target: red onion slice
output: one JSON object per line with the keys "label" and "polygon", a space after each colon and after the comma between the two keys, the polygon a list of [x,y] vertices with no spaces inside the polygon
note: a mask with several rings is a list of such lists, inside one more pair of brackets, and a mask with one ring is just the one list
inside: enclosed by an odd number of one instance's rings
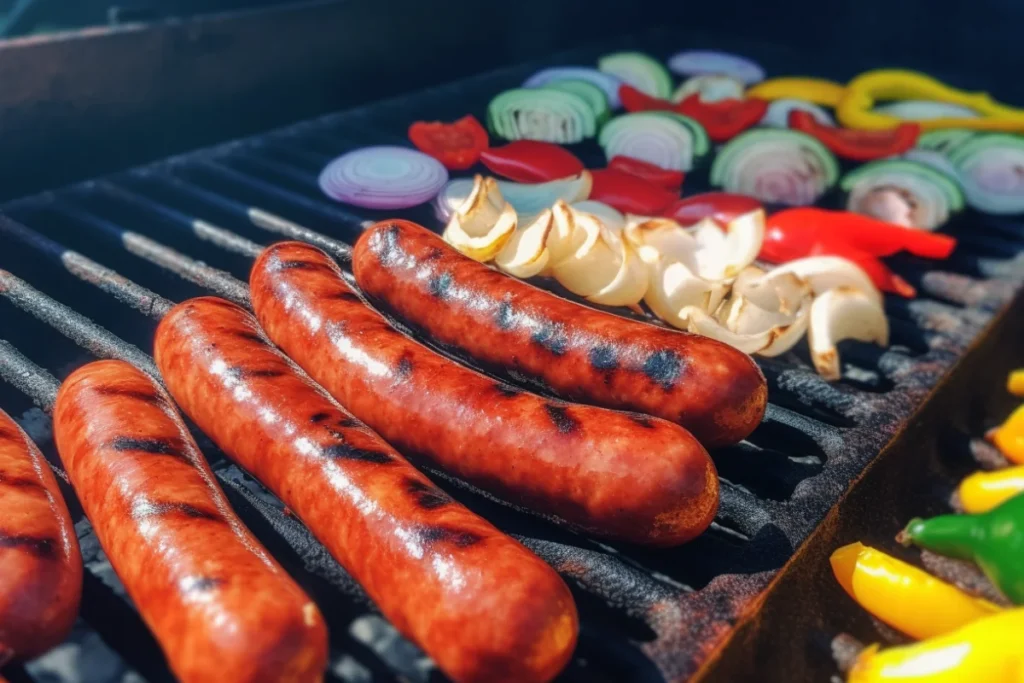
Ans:
{"label": "red onion slice", "polygon": [[332,161],[324,168],[319,177],[319,186],[327,196],[337,201],[369,209],[405,209],[428,202],[438,194],[448,179],[448,172],[439,161],[419,151],[397,146],[373,146],[352,151]]}
{"label": "red onion slice", "polygon": [[745,57],[725,52],[705,50],[691,50],[675,54],[668,61],[669,68],[677,74],[690,76],[708,74],[721,74],[731,76],[748,85],[760,82],[765,79],[765,70],[755,62]]}

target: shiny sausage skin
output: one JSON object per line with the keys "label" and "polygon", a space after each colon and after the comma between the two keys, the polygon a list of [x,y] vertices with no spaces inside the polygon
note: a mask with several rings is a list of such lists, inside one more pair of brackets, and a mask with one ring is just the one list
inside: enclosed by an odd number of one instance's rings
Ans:
{"label": "shiny sausage skin", "polygon": [[32,441],[6,413],[0,410],[0,667],[9,659],[30,659],[60,643],[70,630],[77,616],[82,588],[82,561],[73,523],[55,478],[44,457]]}
{"label": "shiny sausage skin", "polygon": [[718,341],[615,316],[574,303],[510,277],[459,254],[434,233],[410,221],[392,220],[375,224],[366,230],[353,248],[353,266],[357,282],[366,295],[436,341],[505,374],[526,376],[564,398],[611,408],[646,413],[680,424],[708,447],[728,445],[747,437],[763,418],[767,399],[766,380],[750,357]]}
{"label": "shiny sausage skin", "polygon": [[364,304],[342,279],[337,264],[317,248],[294,241],[271,245],[258,259],[250,275],[252,301],[259,321],[269,337],[347,409],[406,455],[419,457],[505,499],[555,517],[589,533],[619,540],[665,546],[682,543],[707,529],[718,507],[718,481],[714,465],[702,446],[680,426],[656,418],[549,400],[491,379],[447,359],[396,331],[381,315]]}
{"label": "shiny sausage skin", "polygon": [[578,632],[576,609],[567,587],[551,568],[525,548],[446,495],[374,433],[348,413],[267,341],[251,314],[225,301],[207,296],[181,303],[167,314],[156,331],[155,358],[171,392],[183,409],[223,450],[283,500],[360,584],[397,629],[417,642],[449,676],[458,681],[547,681],[556,675],[570,658]]}
{"label": "shiny sausage skin", "polygon": [[121,361],[98,361],[76,370],[61,386],[54,409],[55,440],[71,482],[107,556],[141,614],[162,647],[173,673],[184,683],[244,682],[301,683],[322,680],[327,654],[327,630],[317,607],[237,518],[168,396],[152,379],[134,367]]}

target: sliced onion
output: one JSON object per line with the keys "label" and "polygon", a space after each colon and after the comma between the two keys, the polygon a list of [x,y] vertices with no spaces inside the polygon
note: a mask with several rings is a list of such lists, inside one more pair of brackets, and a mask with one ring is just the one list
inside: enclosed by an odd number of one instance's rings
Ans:
{"label": "sliced onion", "polygon": [[552,210],[545,210],[530,225],[518,227],[495,259],[495,265],[501,270],[515,277],[525,279],[540,274],[548,265],[550,254],[547,248],[547,242],[554,223]]}
{"label": "sliced onion", "polygon": [[676,103],[681,102],[691,95],[698,93],[703,102],[717,102],[729,99],[742,99],[744,95],[744,84],[739,80],[731,76],[716,74],[694,75],[681,84],[672,94],[672,101]]}
{"label": "sliced onion", "polygon": [[[561,199],[570,203],[584,200],[589,196],[592,183],[592,178],[589,172],[585,171],[580,175],[544,183],[527,184],[498,180],[497,184],[505,200],[515,208],[522,223],[532,222],[535,217]],[[451,180],[440,192],[435,203],[435,211],[440,221],[447,222],[454,211],[465,202],[472,191],[474,180],[465,178]]]}
{"label": "sliced onion", "polygon": [[327,196],[337,201],[371,209],[400,209],[412,207],[429,201],[435,197],[448,180],[448,172],[439,161],[419,151],[397,146],[376,146],[355,150],[335,159],[324,168],[319,177],[319,186]]}
{"label": "sliced onion", "polygon": [[776,292],[789,285],[781,284],[784,278],[795,276],[798,280],[807,284],[814,295],[820,295],[832,289],[839,288],[857,289],[878,302],[882,303],[882,295],[874,285],[868,275],[857,265],[851,261],[837,256],[813,256],[791,261],[775,268],[758,278],[752,277],[741,282],[739,277],[735,285],[736,290],[761,302],[761,305],[773,305],[757,298],[759,290]]}
{"label": "sliced onion", "polygon": [[765,71],[761,66],[749,59],[738,55],[718,51],[702,50],[688,50],[673,55],[668,61],[669,68],[677,74],[686,75],[719,74],[731,76],[746,85],[757,83],[765,79]]}
{"label": "sliced onion", "polygon": [[698,277],[683,263],[659,259],[649,265],[649,286],[643,299],[654,314],[667,323],[681,329],[687,329],[689,322],[682,314],[683,309],[697,308],[705,312],[716,307],[728,289],[726,285],[711,283]]}
{"label": "sliced onion", "polygon": [[480,175],[475,177],[473,190],[467,199],[452,216],[442,237],[463,254],[477,261],[486,262],[494,258],[503,248],[516,229],[517,217],[515,210],[503,198],[493,178],[482,179]]}
{"label": "sliced onion", "polygon": [[711,167],[711,183],[727,191],[752,196],[764,202],[791,205],[808,205],[813,203],[836,182],[838,174],[838,162],[828,149],[813,137],[796,131],[775,129],[758,129],[741,134],[723,147]]}
{"label": "sliced onion", "polygon": [[713,317],[700,308],[691,306],[683,309],[680,313],[679,317],[687,322],[686,329],[690,332],[706,336],[729,345],[745,353],[753,354],[767,347],[774,339],[772,331],[770,330],[754,334],[740,334],[733,332],[721,324]]}
{"label": "sliced onion", "polygon": [[871,216],[894,224],[928,230],[934,230],[947,222],[951,213],[963,209],[963,196],[955,180],[929,166],[902,159],[883,159],[860,167],[843,178],[841,186],[848,194],[846,210]]}
{"label": "sliced onion", "polygon": [[980,114],[972,108],[956,104],[931,100],[900,100],[879,105],[875,107],[873,111],[905,120],[927,120],[945,118],[979,118]]}
{"label": "sliced onion", "polygon": [[955,168],[949,160],[947,156],[940,152],[935,150],[919,148],[914,148],[903,154],[901,158],[910,161],[928,166],[952,179],[956,179],[958,174]]}
{"label": "sliced onion", "polygon": [[791,111],[806,111],[819,123],[830,126],[836,126],[834,119],[824,108],[814,103],[796,99],[779,99],[771,102],[764,116],[759,123],[760,125],[778,128],[789,128],[789,115]]}
{"label": "sliced onion", "polygon": [[956,169],[968,203],[975,208],[988,213],[1006,215],[1024,213],[1024,138],[1006,134],[987,134],[972,138],[958,146],[951,153],[950,158]]}
{"label": "sliced onion", "polygon": [[523,88],[540,88],[551,82],[570,79],[587,81],[602,89],[608,99],[609,105],[612,109],[618,109],[622,106],[619,97],[619,88],[622,84],[621,79],[593,68],[585,67],[566,66],[547,68],[535,73],[524,82]]}
{"label": "sliced onion", "polygon": [[818,373],[827,380],[836,380],[840,378],[840,361],[836,344],[845,339],[854,339],[866,342],[874,342],[882,346],[888,346],[889,334],[888,322],[880,303],[856,289],[840,287],[828,291],[815,299],[811,307],[809,330],[809,342],[812,360]]}
{"label": "sliced onion", "polygon": [[577,202],[572,205],[573,209],[580,212],[588,213],[598,218],[609,230],[618,235],[622,234],[626,224],[626,217],[616,209],[602,202],[590,200]]}
{"label": "sliced onion", "polygon": [[490,129],[499,136],[508,140],[527,140],[542,141],[560,144],[573,144],[594,136],[597,130],[597,120],[595,112],[590,103],[579,95],[566,91],[546,88],[528,89],[505,90],[490,101],[488,107],[487,118]]}
{"label": "sliced onion", "polygon": [[621,155],[648,162],[669,170],[686,172],[693,168],[695,160],[707,154],[710,149],[710,141],[704,128],[694,120],[681,115],[663,112],[637,112],[616,117],[602,128],[598,140],[608,160]]}

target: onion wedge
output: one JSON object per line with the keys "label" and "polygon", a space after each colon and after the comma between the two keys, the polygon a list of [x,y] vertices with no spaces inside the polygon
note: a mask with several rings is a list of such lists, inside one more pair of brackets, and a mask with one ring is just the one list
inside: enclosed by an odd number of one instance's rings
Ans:
{"label": "onion wedge", "polygon": [[843,287],[857,289],[878,303],[882,303],[882,296],[869,277],[858,265],[844,258],[835,256],[813,256],[788,262],[775,268],[760,279],[745,285],[743,293],[747,296],[755,297],[757,289],[769,285],[772,281],[791,275],[807,283],[813,293],[819,296],[832,289]]}
{"label": "onion wedge", "polygon": [[767,347],[773,339],[771,330],[755,334],[737,334],[722,325],[713,317],[699,307],[693,306],[687,306],[680,312],[679,317],[687,322],[686,329],[691,332],[712,338],[727,344],[747,354],[753,354]]}
{"label": "onion wedge", "polygon": [[474,180],[472,191],[451,217],[443,235],[445,240],[463,254],[477,261],[484,262],[492,260],[503,248],[516,229],[517,217],[515,210],[505,201],[497,184],[492,178],[483,179],[478,175]]}
{"label": "onion wedge", "polygon": [[[545,209],[549,208],[559,199],[571,203],[588,199],[592,186],[592,177],[589,172],[583,171],[579,175],[543,183],[531,184],[518,183],[510,181],[496,181],[503,197],[516,211],[522,221],[528,223]],[[435,211],[440,220],[447,222],[453,213],[465,202],[472,192],[476,179],[459,178],[449,181],[441,191],[435,201]]]}
{"label": "onion wedge", "polygon": [[552,210],[545,210],[529,226],[517,228],[495,259],[495,265],[504,272],[518,278],[525,279],[538,275],[546,268],[550,258],[547,242],[554,223]]}
{"label": "onion wedge", "polygon": [[847,287],[836,287],[817,297],[811,306],[808,336],[812,360],[818,373],[826,380],[838,380],[841,376],[840,361],[836,344],[845,339],[852,339],[887,346],[889,338],[888,322],[881,305],[869,295],[858,289]]}
{"label": "onion wedge", "polygon": [[688,308],[698,308],[702,311],[709,311],[718,306],[728,289],[725,285],[709,282],[698,277],[684,263],[662,259],[648,265],[649,271],[649,286],[643,299],[650,309],[661,319],[667,323],[681,329],[688,329],[688,320],[679,312]]}

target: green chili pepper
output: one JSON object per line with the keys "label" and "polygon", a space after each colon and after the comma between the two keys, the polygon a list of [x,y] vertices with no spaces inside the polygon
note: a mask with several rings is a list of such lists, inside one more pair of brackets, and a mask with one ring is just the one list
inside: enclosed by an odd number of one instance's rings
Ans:
{"label": "green chili pepper", "polygon": [[1014,497],[986,513],[970,515],[943,515],[926,520],[913,519],[901,535],[902,540],[946,556],[974,561],[997,587],[1015,604],[1024,604],[1024,493]]}

